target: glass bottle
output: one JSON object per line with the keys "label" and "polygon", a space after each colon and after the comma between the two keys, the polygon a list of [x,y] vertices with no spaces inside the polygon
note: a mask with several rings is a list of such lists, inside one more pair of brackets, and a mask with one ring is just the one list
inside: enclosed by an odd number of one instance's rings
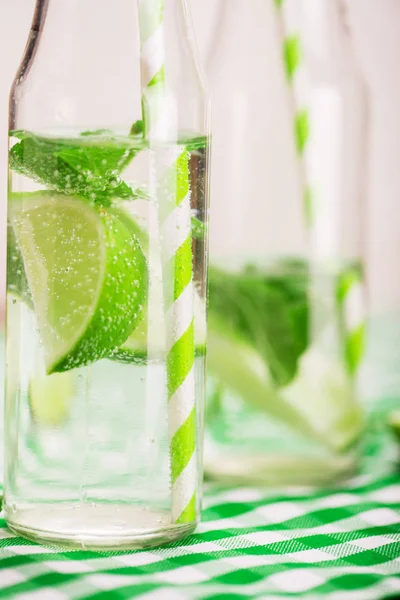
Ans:
{"label": "glass bottle", "polygon": [[244,483],[294,484],[325,483],[355,470],[364,420],[355,382],[363,351],[365,327],[362,310],[363,196],[362,173],[365,145],[365,93],[336,4],[330,1],[302,1],[303,27],[309,28],[304,54],[310,81],[310,148],[307,159],[315,213],[312,226],[303,205],[303,185],[292,130],[293,116],[282,61],[282,45],[278,37],[273,3],[253,1],[251,12],[244,1],[234,0],[229,4],[219,45],[210,72],[214,119],[213,138],[213,171],[211,187],[213,214],[210,236],[210,272],[206,452],[206,472],[215,478]]}
{"label": "glass bottle", "polygon": [[[10,126],[8,232],[5,516],[10,529],[35,540],[85,548],[113,549],[149,546],[186,536],[198,523],[201,499],[205,334],[206,228],[208,189],[208,101],[197,61],[186,0],[167,0],[158,28],[163,66],[159,109],[167,104],[174,112],[174,124],[168,128],[168,139],[146,138],[142,107],[140,34],[148,33],[134,0],[116,0],[111,4],[88,0],[38,0],[24,56],[13,85],[10,100]],[[163,255],[166,242],[170,252],[167,265]]]}

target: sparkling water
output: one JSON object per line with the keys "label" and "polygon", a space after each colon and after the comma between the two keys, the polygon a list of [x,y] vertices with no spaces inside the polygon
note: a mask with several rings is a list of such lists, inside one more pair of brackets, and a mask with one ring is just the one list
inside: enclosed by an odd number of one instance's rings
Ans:
{"label": "sparkling water", "polygon": [[[18,132],[11,138],[8,246],[7,353],[5,504],[6,518],[11,527],[32,538],[86,547],[128,547],[181,536],[184,529],[192,530],[196,523],[175,524],[171,516],[172,499],[168,405],[168,319],[165,305],[177,274],[163,266],[159,202],[176,202],[176,188],[163,173],[174,157],[184,154],[189,176],[194,292],[196,438],[197,506],[200,502],[205,346],[205,249],[206,195],[208,172],[206,139],[184,133],[178,143],[149,148],[139,136],[101,130],[93,132],[52,132],[40,133]],[[125,285],[130,290],[131,281],[116,271],[109,259],[103,267],[111,272],[104,293],[108,298],[96,323],[100,335],[90,334],[97,348],[81,342],[80,351],[72,361],[73,347],[67,348],[74,321],[96,292],[95,270],[97,255],[105,249],[93,243],[93,260],[79,248],[88,247],[91,212],[113,223],[105,252],[119,247],[119,255],[125,252],[117,233],[128,231],[140,244],[146,260],[147,276],[136,284],[146,288],[134,314],[135,328],[123,339],[115,324],[129,325],[121,303]],[[89,225],[65,220],[60,205],[76,210],[79,201]],[[53,302],[60,277],[71,280],[69,297]],[[64,360],[50,361],[49,338],[54,346],[66,348]],[[33,223],[33,209],[47,215]],[[111,348],[110,336],[119,336],[121,342]],[[119,289],[119,305],[113,306],[112,299]],[[170,236],[179,238],[179,223]],[[65,257],[74,255],[73,265]]]}

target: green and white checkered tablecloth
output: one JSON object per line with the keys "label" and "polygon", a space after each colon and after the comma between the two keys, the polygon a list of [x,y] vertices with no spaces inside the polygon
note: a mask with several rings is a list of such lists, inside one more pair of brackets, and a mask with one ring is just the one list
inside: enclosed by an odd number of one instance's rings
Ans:
{"label": "green and white checkered tablecloth", "polygon": [[400,598],[400,470],[397,465],[398,449],[386,435],[386,420],[381,416],[400,405],[394,393],[400,389],[398,376],[385,391],[389,399],[372,408],[371,422],[373,427],[366,445],[367,450],[362,471],[356,478],[337,489],[319,491],[309,488],[286,489],[281,492],[256,489],[222,489],[207,485],[202,523],[195,534],[181,542],[161,549],[124,553],[101,553],[59,550],[32,544],[10,533],[0,515],[0,598],[27,600],[118,600],[136,598],[151,600],[238,600],[256,598],[271,600],[287,598],[345,600],[376,600],[384,598]]}
{"label": "green and white checkered tablecloth", "polygon": [[[120,553],[102,553],[60,550],[37,546],[11,534],[6,528],[4,520],[0,520],[0,597],[33,600],[63,600],[72,599],[115,600],[137,598],[152,600],[230,599],[234,600],[261,598],[269,600],[287,598],[346,600],[371,600],[400,597],[400,476],[393,469],[377,476],[362,474],[340,489],[320,491],[305,488],[286,490],[282,494],[255,489],[207,489],[202,523],[197,532],[182,542],[161,549]],[[391,463],[386,459],[378,470]]]}

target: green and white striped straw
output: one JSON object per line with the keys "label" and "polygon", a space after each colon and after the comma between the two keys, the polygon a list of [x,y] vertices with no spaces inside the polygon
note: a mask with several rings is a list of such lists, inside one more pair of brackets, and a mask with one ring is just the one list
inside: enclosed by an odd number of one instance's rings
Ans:
{"label": "green and white striped straw", "polygon": [[278,20],[279,30],[283,47],[282,52],[286,75],[292,92],[291,99],[294,120],[293,127],[296,148],[299,158],[299,164],[301,172],[301,181],[304,194],[306,223],[310,227],[312,220],[312,188],[307,167],[307,156],[310,146],[310,82],[305,63],[299,23],[301,22],[301,0],[273,0],[278,8]]}
{"label": "green and white striped straw", "polygon": [[165,83],[164,34],[163,22],[164,0],[138,0],[141,50],[142,105],[145,135],[156,148],[158,144],[155,172],[157,181],[156,192],[158,202],[161,237],[167,337],[167,380],[169,408],[168,413],[169,424],[172,495],[172,518],[174,523],[187,523],[197,520],[197,502],[196,417],[194,361],[195,356],[194,337],[194,312],[193,261],[191,227],[189,167],[189,157],[185,146],[166,146],[177,136],[176,117],[173,104],[169,99]]}
{"label": "green and white striped straw", "polygon": [[[336,253],[340,253],[339,220],[337,201],[340,194],[339,173],[336,162],[341,152],[340,132],[335,130],[334,114],[340,116],[341,107],[339,98],[328,90],[318,90],[318,94],[312,94],[312,85],[306,62],[305,51],[302,41],[302,12],[304,8],[304,0],[273,0],[278,8],[279,26],[285,70],[290,87],[294,122],[293,127],[303,190],[305,218],[311,241],[312,260],[318,266],[319,261],[334,258]],[[364,290],[361,270],[351,268],[340,279],[336,295],[344,313],[346,331],[345,352],[347,364],[352,375],[356,373],[362,361],[364,350],[365,327]],[[318,180],[321,173],[323,178],[322,188]],[[316,0],[316,2],[332,2],[337,0]],[[330,120],[334,126],[329,128]]]}

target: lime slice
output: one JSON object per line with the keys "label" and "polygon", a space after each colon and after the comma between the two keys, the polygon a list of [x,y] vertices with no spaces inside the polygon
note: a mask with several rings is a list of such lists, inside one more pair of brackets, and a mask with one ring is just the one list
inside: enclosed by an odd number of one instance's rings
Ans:
{"label": "lime slice", "polygon": [[74,393],[74,377],[72,372],[67,372],[63,373],[56,373],[46,376],[32,378],[29,385],[29,395],[28,399],[32,415],[36,422],[42,425],[55,426],[64,422],[68,416]]}
{"label": "lime slice", "polygon": [[14,412],[14,408],[18,400],[20,388],[26,390],[28,386],[31,373],[35,373],[37,369],[44,365],[40,365],[40,348],[38,348],[36,331],[37,331],[35,316],[32,310],[22,299],[20,294],[17,294],[12,291],[7,291],[7,328],[5,394],[5,402],[10,414]]}
{"label": "lime slice", "polygon": [[61,195],[49,192],[40,192],[11,198],[10,218],[22,257],[36,315],[39,331],[44,348],[47,374],[66,371],[89,364],[109,355],[112,350],[125,342],[142,318],[147,286],[147,272],[146,261],[137,239],[116,216],[94,206],[81,198]]}
{"label": "lime slice", "polygon": [[[55,426],[63,422],[68,416],[73,396],[75,377],[74,372],[58,373],[46,376],[44,372],[44,361],[43,352],[37,338],[37,327],[35,314],[20,295],[16,294],[12,291],[7,292],[7,317],[9,333],[7,347],[7,381],[6,400],[10,407],[14,405],[19,394],[25,399],[25,390],[28,389],[28,401],[32,416],[37,423],[42,425]],[[21,361],[21,354],[23,350],[23,361]]]}
{"label": "lime slice", "polygon": [[[162,280],[154,275],[153,284],[154,295],[152,305],[155,310],[151,310],[150,320],[148,316],[148,307],[146,306],[145,315],[141,322],[124,344],[123,344],[110,355],[111,359],[127,363],[142,363],[148,360],[163,360],[165,356],[165,340],[162,333],[165,329],[163,306],[163,297]],[[109,211],[119,219],[133,235],[137,237],[147,258],[149,253],[149,237],[147,231],[139,224],[136,216],[127,210],[126,206],[120,202],[115,202]],[[195,290],[194,298],[195,342],[195,356],[204,356],[206,352],[206,303]],[[149,332],[149,325],[153,318],[152,332],[157,332],[156,337]]]}
{"label": "lime slice", "polygon": [[335,450],[341,450],[348,447],[359,438],[363,425],[362,412],[352,394],[352,389],[341,366],[326,360],[314,350],[308,352],[302,357],[298,374],[292,384],[278,389],[263,356],[242,337],[227,329],[225,323],[214,315],[210,315],[208,342],[207,347],[208,369],[218,383],[243,398],[248,407],[269,415],[294,430],[298,434],[304,436]]}
{"label": "lime slice", "polygon": [[[146,314],[138,327],[125,343],[111,353],[109,358],[124,363],[135,363],[142,364],[148,360],[147,341],[148,334],[147,333],[147,310]],[[160,338],[160,345],[159,352],[152,358],[156,359],[162,355],[161,335]]]}
{"label": "lime slice", "polygon": [[[163,342],[163,337],[160,332],[156,340],[151,340],[151,349],[149,353],[149,339],[148,328],[149,320],[146,313],[140,324],[124,344],[123,344],[110,355],[111,359],[127,363],[138,363],[142,364],[148,360],[163,360],[165,357],[165,348]],[[195,357],[205,356],[206,352],[206,313],[205,302],[195,291],[194,298],[195,343]],[[163,331],[163,323],[160,324],[159,332]]]}
{"label": "lime slice", "polygon": [[301,357],[297,375],[291,384],[281,389],[281,397],[296,410],[301,417],[306,420],[312,430],[323,440],[324,444],[336,452],[344,451],[349,448],[359,440],[365,424],[362,407],[358,401],[353,381],[344,368],[342,362],[335,357],[329,356],[316,345],[311,345]]}
{"label": "lime slice", "polygon": [[30,307],[32,308],[32,300],[30,296],[29,288],[26,277],[23,260],[16,241],[14,231],[10,223],[8,223],[7,228],[7,291],[15,297],[20,298]]}
{"label": "lime slice", "polygon": [[147,258],[149,242],[148,234],[144,227],[141,226],[138,221],[136,215],[131,213],[123,203],[119,202],[114,202],[112,206],[107,209],[108,211],[119,219],[133,236],[138,238],[144,253]]}

